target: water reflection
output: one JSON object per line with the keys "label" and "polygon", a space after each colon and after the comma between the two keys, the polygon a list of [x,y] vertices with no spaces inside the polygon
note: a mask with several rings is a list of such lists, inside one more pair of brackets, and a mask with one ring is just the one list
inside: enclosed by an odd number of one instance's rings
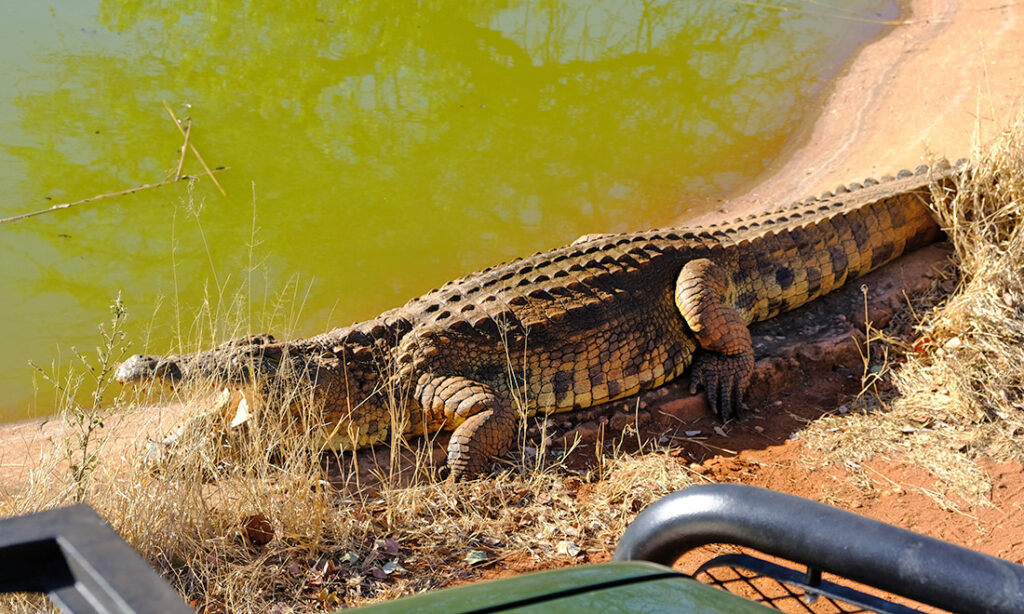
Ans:
{"label": "water reflection", "polygon": [[[1,334],[11,349],[0,361],[0,407],[25,408],[28,357],[48,363],[56,344],[88,346],[111,298],[121,289],[131,310],[135,337],[152,327],[152,347],[161,352],[178,343],[210,342],[191,325],[191,311],[238,287],[255,296],[254,318],[271,309],[263,298],[297,274],[311,285],[296,332],[303,335],[371,315],[470,270],[570,240],[584,233],[628,230],[661,223],[757,174],[790,136],[824,83],[854,47],[877,32],[878,26],[841,19],[838,11],[806,12],[803,2],[781,2],[788,12],[729,2],[507,1],[500,2],[322,3],[100,2],[90,13],[79,5],[57,6],[52,15],[24,20],[42,23],[33,51],[10,63],[11,89],[0,89],[0,129],[6,135],[0,161],[20,168],[0,215],[161,179],[177,165],[180,136],[163,114],[163,100],[193,121],[192,140],[211,163],[231,166],[220,178],[230,194],[223,198],[208,185],[170,187],[0,228],[3,261]],[[895,2],[861,0],[857,15],[892,18]],[[160,297],[168,297],[155,317],[149,317]]]}

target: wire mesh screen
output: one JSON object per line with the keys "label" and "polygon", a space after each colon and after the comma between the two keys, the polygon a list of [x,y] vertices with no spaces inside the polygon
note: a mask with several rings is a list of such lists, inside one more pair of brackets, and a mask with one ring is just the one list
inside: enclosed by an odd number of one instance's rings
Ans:
{"label": "wire mesh screen", "polygon": [[861,613],[906,614],[936,613],[944,611],[901,599],[901,603],[892,602],[893,597],[880,591],[865,592],[865,587],[840,580],[843,584],[823,579],[819,571],[812,569],[803,572],[745,554],[727,554],[715,557],[702,565],[692,576],[698,580],[787,613],[826,614],[857,614]]}

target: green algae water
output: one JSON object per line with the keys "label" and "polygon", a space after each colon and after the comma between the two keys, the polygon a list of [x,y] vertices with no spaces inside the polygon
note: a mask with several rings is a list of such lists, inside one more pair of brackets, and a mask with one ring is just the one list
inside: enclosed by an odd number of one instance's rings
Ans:
{"label": "green algae water", "polygon": [[[821,1],[496,0],[485,2],[220,3],[63,0],[55,3],[0,3],[0,218],[167,179],[178,171],[183,141],[164,104],[189,128],[188,139],[211,167],[230,167],[216,175],[226,197],[208,179],[178,183],[0,225],[0,420],[53,412],[56,395],[27,364],[67,366],[76,348],[91,354],[112,301],[120,294],[129,311],[127,331],[135,352],[193,349],[248,331],[308,335],[366,318],[475,269],[571,241],[582,234],[642,229],[707,209],[740,184],[757,176],[819,109],[828,84],[858,47],[884,31],[899,12],[895,0]],[[190,152],[183,173],[205,172]]]}

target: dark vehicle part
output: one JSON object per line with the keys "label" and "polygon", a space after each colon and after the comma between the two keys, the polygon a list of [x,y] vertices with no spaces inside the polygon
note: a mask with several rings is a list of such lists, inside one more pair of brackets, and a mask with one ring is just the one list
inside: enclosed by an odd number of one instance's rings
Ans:
{"label": "dark vehicle part", "polygon": [[157,612],[172,614],[192,612],[185,603],[107,523],[87,505],[80,504],[68,507],[0,520],[0,593],[15,592],[44,592],[62,611],[77,614],[93,613],[122,614]]}
{"label": "dark vehicle part", "polygon": [[[782,493],[738,484],[713,484],[688,488],[663,498],[644,510],[625,532],[614,554],[615,561],[644,560],[669,565],[694,548],[715,542],[744,546],[807,566],[806,590],[813,595],[823,571],[923,603],[955,612],[1018,614],[1024,611],[1024,567],[829,506]],[[719,564],[710,560],[697,571],[704,571]]]}

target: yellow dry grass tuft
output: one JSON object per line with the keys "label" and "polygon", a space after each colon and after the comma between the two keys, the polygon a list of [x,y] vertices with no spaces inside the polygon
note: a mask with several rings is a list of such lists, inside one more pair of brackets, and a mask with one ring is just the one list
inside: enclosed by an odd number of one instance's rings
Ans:
{"label": "yellow dry grass tuft", "polygon": [[[942,504],[954,509],[956,495],[975,503],[986,501],[991,487],[988,477],[974,461],[980,456],[1024,461],[1024,301],[1024,124],[1024,116],[985,151],[976,152],[968,169],[958,178],[955,193],[933,189],[934,208],[953,246],[959,281],[955,291],[943,301],[930,296],[931,310],[918,320],[915,340],[904,344],[869,329],[867,337],[876,339],[901,358],[903,364],[873,363],[867,355],[864,369],[872,385],[880,374],[892,381],[888,392],[864,394],[856,413],[826,417],[810,426],[800,437],[823,452],[826,460],[856,468],[861,461],[879,454],[902,458],[929,469],[946,492],[933,494]],[[923,307],[919,304],[907,313],[920,314]]]}
{"label": "yellow dry grass tuft", "polygon": [[[476,576],[482,568],[509,561],[536,567],[550,567],[585,561],[595,554],[608,554],[634,514],[660,497],[692,482],[683,465],[666,454],[654,452],[639,458],[619,457],[607,461],[601,481],[592,473],[575,474],[564,470],[538,471],[522,464],[491,479],[456,484],[404,477],[401,484],[390,482],[386,465],[374,476],[364,469],[358,478],[351,457],[322,459],[310,452],[311,441],[298,429],[282,429],[270,421],[257,421],[244,434],[244,454],[221,455],[206,441],[183,441],[155,473],[136,462],[147,442],[141,441],[122,456],[101,458],[99,467],[111,470],[90,480],[85,499],[201,612],[248,611],[317,612],[390,598],[434,588]],[[66,502],[67,471],[51,464],[32,491],[0,501],[0,514],[21,513]],[[5,611],[35,611],[41,604],[39,597],[19,596],[0,604]]]}

